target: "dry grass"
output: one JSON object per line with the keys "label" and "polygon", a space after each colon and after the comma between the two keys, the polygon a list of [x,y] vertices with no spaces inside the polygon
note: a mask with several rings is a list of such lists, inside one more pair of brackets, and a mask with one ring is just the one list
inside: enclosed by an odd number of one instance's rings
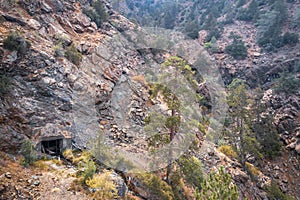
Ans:
{"label": "dry grass", "polygon": [[117,190],[115,185],[110,174],[111,174],[111,171],[104,171],[103,173],[99,174],[95,174],[92,179],[87,180],[86,183],[90,188],[93,188],[97,190],[92,194],[93,199],[97,200],[98,198],[99,200],[106,199],[113,199],[117,197]]}
{"label": "dry grass", "polygon": [[67,149],[63,152],[63,156],[68,160],[69,160],[73,161],[74,157],[72,150],[73,149]]}
{"label": "dry grass", "polygon": [[48,161],[41,160],[37,160],[39,161],[35,161],[33,164],[33,166],[41,170],[45,171],[49,171],[51,169],[48,163],[46,162]]}
{"label": "dry grass", "polygon": [[73,164],[79,165],[80,162],[87,163],[91,158],[91,154],[89,152],[85,151],[81,153],[74,156],[74,159],[72,161]]}
{"label": "dry grass", "polygon": [[142,199],[136,196],[134,196],[131,194],[127,194],[125,198],[125,200],[140,200]]}
{"label": "dry grass", "polygon": [[219,151],[221,152],[232,159],[234,158],[235,159],[238,157],[236,152],[233,150],[232,146],[228,145],[223,145],[219,147],[218,150]]}
{"label": "dry grass", "polygon": [[58,166],[62,166],[63,163],[62,160],[54,159],[51,161]]}
{"label": "dry grass", "polygon": [[132,80],[141,84],[145,86],[147,86],[147,83],[144,76],[142,75],[139,75],[131,77]]}
{"label": "dry grass", "polygon": [[252,175],[256,175],[257,176],[261,173],[258,168],[251,164],[252,163],[246,162],[245,161],[245,165],[247,169]]}

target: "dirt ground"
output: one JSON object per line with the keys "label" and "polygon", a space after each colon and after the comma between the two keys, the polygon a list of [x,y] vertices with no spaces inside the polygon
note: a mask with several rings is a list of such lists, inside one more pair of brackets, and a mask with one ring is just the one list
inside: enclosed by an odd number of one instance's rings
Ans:
{"label": "dirt ground", "polygon": [[34,199],[49,200],[87,200],[92,198],[81,188],[73,185],[72,182],[76,179],[75,176],[77,172],[73,167],[61,164],[61,161],[54,160],[44,161],[39,161],[34,165],[36,166],[24,167],[20,164],[20,158],[19,158],[0,152],[0,200],[12,200],[16,199],[21,200],[29,199],[36,200]]}

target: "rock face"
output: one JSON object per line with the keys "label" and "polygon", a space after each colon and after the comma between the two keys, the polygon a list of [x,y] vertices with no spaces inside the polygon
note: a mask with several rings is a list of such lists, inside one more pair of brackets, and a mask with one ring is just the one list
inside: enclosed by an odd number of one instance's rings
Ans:
{"label": "rock face", "polygon": [[[107,128],[114,124],[111,109],[111,100],[114,87],[117,86],[123,72],[129,72],[128,77],[135,75],[144,62],[134,48],[127,48],[120,43],[119,32],[109,24],[106,33],[102,33],[88,17],[81,12],[81,5],[72,1],[20,1],[20,5],[15,10],[23,10],[24,15],[17,17],[17,13],[12,11],[9,15],[9,19],[3,22],[4,37],[11,29],[17,29],[31,44],[31,48],[21,54],[1,48],[5,55],[1,61],[1,77],[7,79],[9,84],[1,96],[0,127],[1,133],[0,137],[1,141],[0,149],[6,151],[17,151],[20,145],[25,138],[38,140],[42,133],[44,127],[56,125],[53,134],[57,136],[58,132],[69,131],[77,144],[84,148],[89,140],[97,135],[96,131],[85,133],[87,127],[79,117],[89,117],[95,119],[97,126],[92,128],[100,129],[97,121],[108,121]],[[76,66],[63,57],[55,57],[53,50],[58,40],[63,41],[63,46],[73,43],[84,56],[80,66]],[[123,22],[116,22],[129,28],[134,26],[127,20],[123,19]],[[89,115],[81,115],[81,111],[85,112],[94,109]],[[25,22],[20,24],[18,20],[11,19],[21,19]],[[92,107],[85,104],[89,102]]]}

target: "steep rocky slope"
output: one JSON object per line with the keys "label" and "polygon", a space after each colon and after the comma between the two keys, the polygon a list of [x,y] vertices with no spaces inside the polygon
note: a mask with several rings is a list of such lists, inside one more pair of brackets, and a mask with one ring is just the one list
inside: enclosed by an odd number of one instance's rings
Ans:
{"label": "steep rocky slope", "polygon": [[[34,138],[39,136],[40,132],[61,132],[66,131],[75,134],[72,122],[73,118],[71,110],[74,102],[72,95],[77,90],[96,97],[96,103],[99,107],[100,113],[104,120],[111,115],[106,106],[113,88],[120,78],[122,72],[134,74],[134,69],[141,65],[142,59],[137,57],[137,53],[123,47],[115,47],[113,38],[118,32],[115,28],[108,24],[107,31],[101,30],[82,13],[79,3],[54,1],[35,3],[22,1],[12,6],[10,12],[2,11],[3,22],[1,28],[2,39],[12,31],[17,31],[23,39],[30,41],[31,47],[22,55],[16,51],[9,51],[2,48],[2,55],[1,72],[10,82],[2,96],[1,121],[3,125],[1,139],[6,142],[1,143],[1,149],[7,150],[16,150],[24,138]],[[83,55],[82,63],[77,66],[63,57],[55,57],[55,51],[59,40],[63,40],[63,45],[68,46],[72,43]],[[122,16],[111,16],[118,24],[122,25]],[[77,140],[82,147],[85,141]],[[34,10],[33,15],[29,15],[27,11]],[[126,20],[126,26],[131,25]],[[120,48],[117,53],[115,48]]]}
{"label": "steep rocky slope", "polygon": [[[66,1],[56,0],[36,1],[20,0],[10,5],[1,2],[1,18],[0,37],[2,42],[0,48],[1,56],[0,72],[1,80],[0,141],[0,150],[15,154],[26,138],[38,143],[43,136],[72,135],[74,145],[83,149],[88,147],[88,141],[98,136],[98,128],[108,135],[111,141],[133,153],[137,152],[142,154],[147,150],[146,143],[138,133],[143,124],[148,105],[154,103],[149,101],[148,86],[145,82],[145,78],[141,74],[147,67],[162,64],[167,52],[154,52],[150,49],[143,50],[135,46],[138,36],[126,35],[139,27],[118,13],[111,9],[110,4],[106,3],[106,8],[110,16],[108,22],[104,22],[100,28],[83,13],[83,8],[89,5],[89,1],[82,0],[78,1],[70,0]],[[232,175],[239,188],[241,194],[240,198],[257,199],[266,199],[266,194],[262,187],[270,182],[274,178],[279,184],[282,190],[296,196],[300,196],[299,151],[300,140],[299,127],[299,92],[288,96],[282,93],[276,94],[272,90],[272,79],[285,70],[290,71],[300,62],[299,45],[283,47],[276,52],[270,53],[263,52],[256,43],[256,29],[253,24],[239,21],[224,27],[224,32],[218,40],[219,51],[211,54],[211,59],[218,65],[225,84],[229,84],[235,77],[244,78],[252,89],[261,86],[264,90],[264,100],[269,106],[269,110],[275,117],[275,122],[281,137],[289,149],[283,156],[274,161],[266,161],[266,166],[262,169],[255,183],[244,171],[238,162],[216,151],[214,145],[206,142],[207,148],[197,155],[204,165],[207,173],[215,166],[224,165]],[[240,34],[248,47],[248,57],[244,60],[236,60],[224,53],[226,44],[230,42],[229,35],[231,31]],[[3,43],[6,36],[12,31],[18,31],[18,41],[22,48],[16,51],[6,50]],[[65,51],[73,45],[82,56],[82,62],[74,64],[63,56]],[[193,4],[187,0],[180,3],[188,7]],[[203,45],[207,42],[200,38],[199,43]],[[127,108],[123,110],[118,105],[122,105]],[[118,115],[126,112],[129,116]],[[26,46],[26,41],[30,42],[31,46]],[[177,20],[178,25],[184,23]],[[225,1],[226,5],[233,2]],[[7,173],[2,169],[0,173]]]}

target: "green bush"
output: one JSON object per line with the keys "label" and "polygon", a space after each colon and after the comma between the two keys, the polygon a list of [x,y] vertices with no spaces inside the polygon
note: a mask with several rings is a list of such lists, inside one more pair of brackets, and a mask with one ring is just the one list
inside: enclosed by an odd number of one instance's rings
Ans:
{"label": "green bush", "polygon": [[25,140],[22,144],[21,146],[20,153],[23,157],[21,161],[21,163],[23,166],[27,166],[33,164],[37,159],[37,155],[32,143],[30,140]]}
{"label": "green bush", "polygon": [[248,8],[248,9],[241,8],[239,11],[237,18],[237,19],[245,21],[255,21],[257,19],[258,15],[258,4],[256,0],[255,0],[251,1],[251,2]]}
{"label": "green bush", "polygon": [[231,45],[226,46],[225,51],[227,53],[233,57],[235,59],[245,59],[247,56],[247,49],[244,44],[244,43],[241,38],[241,37],[236,35],[232,35],[233,41]]}
{"label": "green bush", "polygon": [[82,60],[82,55],[76,48],[73,44],[71,45],[67,48],[65,53],[65,57],[74,64],[77,65],[79,65]]}
{"label": "green bush", "polygon": [[96,171],[96,167],[95,163],[91,160],[90,160],[86,163],[85,163],[83,175],[84,179],[85,182],[90,179],[93,178],[94,175]]}
{"label": "green bush", "polygon": [[289,195],[285,194],[281,191],[279,187],[276,183],[277,182],[272,181],[270,186],[266,187],[265,190],[269,199],[272,200],[295,200],[294,198]]}
{"label": "green bush", "polygon": [[300,82],[299,79],[293,74],[283,73],[279,76],[281,77],[275,82],[275,88],[274,88],[277,93],[283,92],[287,94],[294,94],[298,92],[300,86]]}
{"label": "green bush", "polygon": [[226,173],[223,166],[216,172],[211,172],[207,178],[206,178],[201,185],[201,188],[197,188],[195,195],[196,200],[207,200],[205,199],[214,200],[237,200],[238,198],[238,193],[237,186],[233,183],[232,182],[230,174]]}
{"label": "green bush", "polygon": [[185,29],[184,29],[186,34],[188,34],[186,35],[192,39],[194,39],[198,38],[198,33],[200,28],[197,20],[194,20],[185,24]]}
{"label": "green bush", "polygon": [[286,45],[286,44],[294,46],[299,42],[299,35],[297,33],[293,33],[287,32],[283,35],[283,44]]}
{"label": "green bush", "polygon": [[143,189],[147,191],[147,193],[151,199],[169,200],[173,200],[174,199],[174,195],[172,191],[172,188],[165,182],[160,179],[160,177],[154,174],[150,173],[141,173],[137,175],[137,179],[140,180],[142,185],[141,186]]}
{"label": "green bush", "polygon": [[203,176],[202,167],[200,160],[193,156],[189,157],[183,156],[178,160],[179,167],[180,165],[180,170],[184,177],[184,179],[186,182],[194,187],[200,187],[203,180]]}
{"label": "green bush", "polygon": [[108,15],[105,8],[104,4],[102,0],[97,0],[93,2],[92,7],[86,7],[83,9],[83,13],[87,15],[90,19],[96,23],[98,27],[101,27],[103,23],[104,22],[108,20]]}
{"label": "green bush", "polygon": [[273,124],[274,119],[270,116],[266,116],[265,118],[261,118],[259,122],[253,124],[253,128],[257,136],[258,140],[261,145],[262,149],[262,154],[266,157],[270,159],[273,159],[281,155],[282,151],[282,143],[279,136],[278,132],[276,128]]}
{"label": "green bush", "polygon": [[281,31],[288,17],[287,7],[286,6],[285,2],[282,1],[284,0],[278,0],[270,3],[273,4],[273,5],[271,10],[267,12],[262,12],[260,15],[256,25],[258,26],[257,42],[259,46],[263,47],[268,51],[272,51],[276,48],[279,48],[283,46],[283,38],[281,35]]}
{"label": "green bush", "polygon": [[61,43],[58,43],[58,44],[54,46],[54,53],[55,57],[63,57],[64,55],[64,51],[63,47]]}
{"label": "green bush", "polygon": [[25,54],[27,51],[31,46],[30,42],[26,40],[16,32],[10,32],[7,37],[3,40],[3,47],[11,51],[17,51],[18,53]]}

